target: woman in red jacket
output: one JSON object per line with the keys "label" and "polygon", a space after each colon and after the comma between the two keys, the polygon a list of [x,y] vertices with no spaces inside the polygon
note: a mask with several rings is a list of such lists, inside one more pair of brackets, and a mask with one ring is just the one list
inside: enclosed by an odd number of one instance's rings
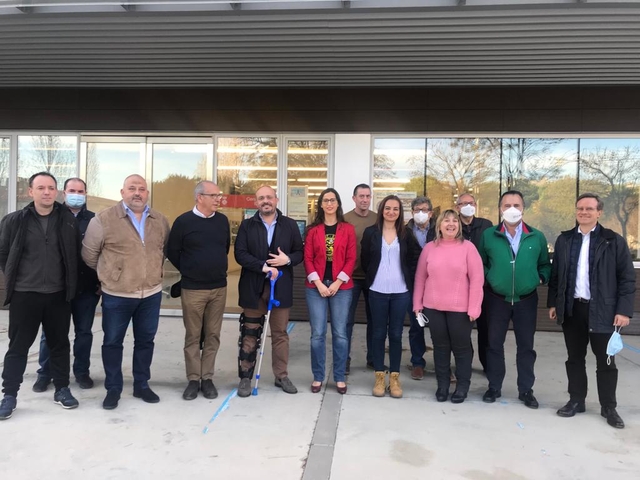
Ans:
{"label": "woman in red jacket", "polygon": [[351,278],[356,258],[356,236],[354,227],[344,220],[340,196],[334,188],[326,188],[320,195],[318,199],[315,219],[307,231],[304,249],[304,263],[307,276],[306,287],[306,298],[310,315],[311,337],[311,362],[314,379],[310,390],[317,394],[321,389],[325,374],[327,318],[327,310],[331,311],[331,321],[333,356],[333,374],[337,389],[341,395],[347,392],[345,373],[348,350],[347,323],[352,294],[353,282]]}

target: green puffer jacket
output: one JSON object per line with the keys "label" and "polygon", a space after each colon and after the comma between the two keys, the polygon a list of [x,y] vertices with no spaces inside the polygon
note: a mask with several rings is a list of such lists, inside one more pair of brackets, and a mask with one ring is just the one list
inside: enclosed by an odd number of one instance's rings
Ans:
{"label": "green puffer jacket", "polygon": [[523,230],[516,259],[505,234],[505,228],[503,223],[484,231],[480,241],[479,252],[483,261],[486,281],[494,292],[505,297],[506,302],[518,302],[521,297],[530,294],[542,283],[547,283],[550,277],[551,269],[546,238],[543,233],[523,223]]}

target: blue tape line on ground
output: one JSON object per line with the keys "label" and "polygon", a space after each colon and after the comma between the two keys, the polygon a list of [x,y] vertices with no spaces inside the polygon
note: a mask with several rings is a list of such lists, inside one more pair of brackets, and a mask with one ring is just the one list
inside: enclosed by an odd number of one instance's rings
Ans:
{"label": "blue tape line on ground", "polygon": [[291,332],[295,326],[295,322],[289,322],[286,332],[287,332],[287,334],[291,333]]}
{"label": "blue tape line on ground", "polygon": [[[231,399],[237,395],[237,389],[233,389],[213,415],[209,422],[209,425],[224,411],[229,407],[229,403]],[[205,426],[203,430],[203,434],[205,434],[209,431],[209,427]]]}
{"label": "blue tape line on ground", "polygon": [[625,348],[631,350],[631,351],[636,353],[640,353],[640,348],[637,348],[633,346],[629,345],[625,343],[623,344]]}

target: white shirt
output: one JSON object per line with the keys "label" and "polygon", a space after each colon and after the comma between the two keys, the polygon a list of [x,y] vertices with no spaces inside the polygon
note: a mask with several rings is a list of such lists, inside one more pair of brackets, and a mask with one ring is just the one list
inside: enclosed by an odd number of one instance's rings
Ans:
{"label": "white shirt", "polygon": [[207,217],[201,212],[197,209],[197,205],[196,207],[195,205],[192,211],[194,214],[202,218],[211,218],[214,216],[216,212],[214,212],[209,216]]}
{"label": "white shirt", "polygon": [[400,246],[397,236],[390,245],[382,237],[381,256],[380,263],[375,278],[369,289],[379,293],[386,294],[404,293],[408,290],[403,275],[400,257]]}
{"label": "white shirt", "polygon": [[590,299],[589,267],[590,236],[596,227],[595,227],[585,234],[579,229],[578,230],[582,236],[582,243],[579,256],[577,269],[576,284],[574,295],[574,298]]}

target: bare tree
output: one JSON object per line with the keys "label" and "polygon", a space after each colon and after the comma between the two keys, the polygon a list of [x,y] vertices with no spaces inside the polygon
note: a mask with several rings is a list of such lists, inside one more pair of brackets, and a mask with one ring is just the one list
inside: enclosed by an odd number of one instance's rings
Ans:
{"label": "bare tree", "polygon": [[614,214],[620,225],[622,237],[627,240],[628,226],[633,214],[637,212],[639,201],[638,189],[640,182],[640,171],[638,164],[640,157],[640,148],[627,146],[620,149],[612,150],[605,148],[597,148],[592,152],[587,153],[581,160],[581,165],[586,177],[603,183],[603,189],[602,194],[605,200],[606,207]]}
{"label": "bare tree", "polygon": [[57,177],[63,178],[67,177],[71,170],[75,171],[76,150],[71,151],[63,142],[62,137],[55,135],[42,135],[40,136],[32,136],[31,139],[32,148],[31,155],[27,160],[33,168],[33,173],[39,170],[48,172]]}
{"label": "bare tree", "polygon": [[507,190],[518,188],[520,183],[533,183],[558,177],[567,161],[566,157],[553,152],[554,147],[560,144],[565,139],[543,138],[515,138],[503,140],[503,156],[502,160]]}

